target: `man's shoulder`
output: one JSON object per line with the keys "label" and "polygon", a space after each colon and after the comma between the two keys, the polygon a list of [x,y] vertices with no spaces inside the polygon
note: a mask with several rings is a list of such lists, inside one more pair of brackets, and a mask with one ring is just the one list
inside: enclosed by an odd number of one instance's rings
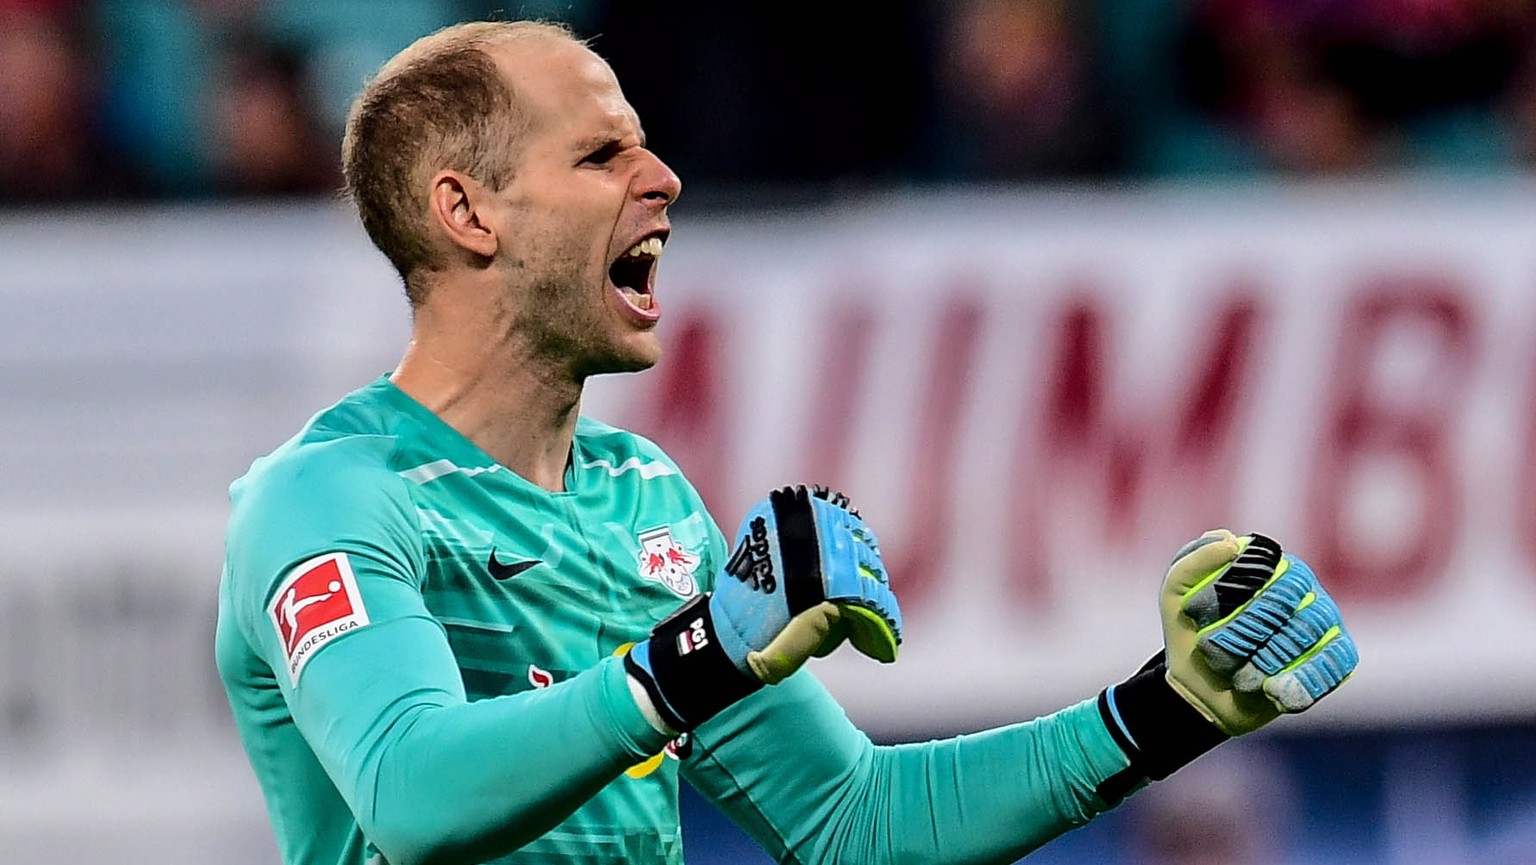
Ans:
{"label": "man's shoulder", "polygon": [[297,560],[352,542],[378,547],[411,546],[419,531],[418,516],[406,482],[396,468],[399,435],[392,432],[388,412],[349,397],[314,416],[301,431],[271,453],[256,460],[248,471],[230,486],[231,507],[226,536],[226,558],[237,575],[253,575],[246,582],[263,587]]}
{"label": "man's shoulder", "polygon": [[299,434],[271,453],[256,460],[247,472],[231,486],[231,496],[237,498],[255,488],[301,483],[305,485],[328,487],[344,486],[368,479],[402,481],[391,465],[396,443],[393,436],[378,434],[359,434],[312,436],[306,432]]}
{"label": "man's shoulder", "polygon": [[396,425],[385,410],[369,398],[369,389],[364,387],[315,415],[292,437],[270,453],[255,460],[246,473],[230,486],[231,499],[237,503],[261,491],[283,494],[306,490],[362,490],[399,485],[400,480],[393,462],[400,443]]}

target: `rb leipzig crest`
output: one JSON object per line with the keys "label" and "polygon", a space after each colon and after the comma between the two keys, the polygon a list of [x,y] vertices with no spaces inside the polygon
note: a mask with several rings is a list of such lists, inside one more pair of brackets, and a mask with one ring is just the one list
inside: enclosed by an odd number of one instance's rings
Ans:
{"label": "rb leipzig crest", "polygon": [[641,548],[639,554],[639,573],[642,578],[660,582],[680,597],[689,598],[697,594],[698,588],[693,572],[699,563],[699,557],[687,551],[673,539],[668,526],[639,533],[638,537]]}

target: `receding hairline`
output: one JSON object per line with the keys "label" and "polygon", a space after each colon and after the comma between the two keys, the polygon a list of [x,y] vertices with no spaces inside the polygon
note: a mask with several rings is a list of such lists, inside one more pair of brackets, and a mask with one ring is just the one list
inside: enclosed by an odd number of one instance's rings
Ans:
{"label": "receding hairline", "polygon": [[466,49],[477,49],[483,52],[492,47],[524,40],[551,40],[589,47],[586,41],[577,37],[573,31],[561,24],[539,21],[512,21],[500,22],[478,21],[448,26],[418,39],[406,47],[385,63],[374,77],[374,81],[383,81],[418,63],[426,61],[443,54]]}
{"label": "receding hairline", "polygon": [[344,185],[371,240],[401,275],[414,308],[423,300],[413,278],[438,259],[423,218],[422,175],[444,165],[465,172],[494,187],[504,186],[514,171],[511,147],[492,147],[485,142],[518,142],[535,122],[510,70],[519,62],[507,63],[507,45],[570,46],[591,52],[586,43],[563,25],[534,21],[459,23],[419,38],[392,57],[365,83],[350,107],[342,145]]}

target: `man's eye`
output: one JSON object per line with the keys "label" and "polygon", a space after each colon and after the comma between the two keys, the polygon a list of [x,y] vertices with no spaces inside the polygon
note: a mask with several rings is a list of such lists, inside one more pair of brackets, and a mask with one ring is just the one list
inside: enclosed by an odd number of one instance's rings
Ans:
{"label": "man's eye", "polygon": [[583,160],[584,164],[604,165],[612,161],[623,149],[621,143],[613,142],[604,146],[589,154]]}

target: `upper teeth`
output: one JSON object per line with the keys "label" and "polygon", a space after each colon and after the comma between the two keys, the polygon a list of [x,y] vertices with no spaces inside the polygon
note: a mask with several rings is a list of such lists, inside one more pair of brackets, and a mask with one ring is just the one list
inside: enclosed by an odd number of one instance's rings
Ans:
{"label": "upper teeth", "polygon": [[657,258],[662,254],[663,243],[660,237],[652,236],[636,244],[625,253],[625,257],[646,257]]}

